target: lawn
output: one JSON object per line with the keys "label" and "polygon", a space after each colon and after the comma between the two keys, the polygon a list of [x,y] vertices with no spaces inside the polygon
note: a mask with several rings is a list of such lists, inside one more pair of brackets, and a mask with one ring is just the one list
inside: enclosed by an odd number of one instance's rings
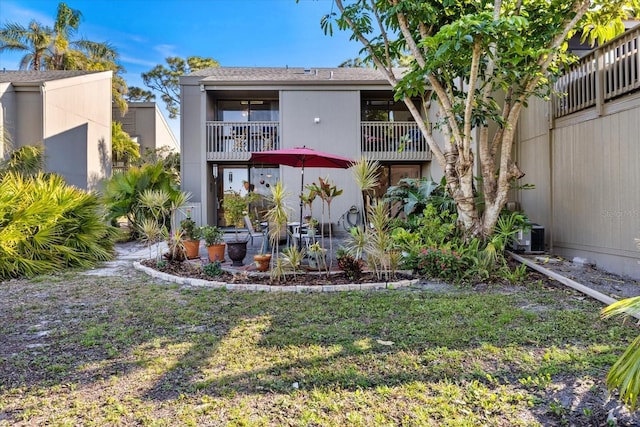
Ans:
{"label": "lawn", "polygon": [[314,425],[331,426],[444,425],[471,426],[594,425],[601,418],[606,395],[603,382],[608,369],[637,332],[633,326],[599,319],[601,304],[539,281],[516,287],[456,288],[436,292],[423,289],[340,293],[247,293],[188,288],[156,281],[132,270],[121,277],[99,277],[70,273],[0,283],[0,425],[214,425],[247,426]]}

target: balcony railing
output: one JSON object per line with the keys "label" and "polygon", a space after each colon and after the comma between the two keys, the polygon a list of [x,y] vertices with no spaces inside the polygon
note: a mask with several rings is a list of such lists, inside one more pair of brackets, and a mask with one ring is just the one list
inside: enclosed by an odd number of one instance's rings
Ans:
{"label": "balcony railing", "polygon": [[[214,161],[247,161],[250,157],[250,153],[262,151],[280,149],[280,133],[279,122],[226,122],[208,121],[206,125],[206,150],[207,160]],[[426,141],[415,122],[361,122],[361,154],[372,160],[389,161],[423,161],[432,159]]]}
{"label": "balcony railing", "polygon": [[415,122],[373,122],[361,122],[361,151],[363,155],[372,160],[388,161],[397,160],[405,161],[409,160],[422,161],[431,159],[431,153],[428,147],[426,140]]}
{"label": "balcony railing", "polygon": [[264,121],[242,122],[223,122],[211,121],[206,123],[206,144],[207,160],[236,160],[245,161],[249,159],[251,151],[252,152],[280,149],[279,136],[279,122]]}
{"label": "balcony railing", "polygon": [[561,76],[555,85],[555,90],[562,95],[566,92],[566,96],[561,95],[553,97],[553,108],[554,118],[558,118],[590,107],[595,106],[600,112],[604,103],[622,95],[635,91],[640,87],[640,26],[603,45],[584,57],[577,63],[571,66],[568,72]]}

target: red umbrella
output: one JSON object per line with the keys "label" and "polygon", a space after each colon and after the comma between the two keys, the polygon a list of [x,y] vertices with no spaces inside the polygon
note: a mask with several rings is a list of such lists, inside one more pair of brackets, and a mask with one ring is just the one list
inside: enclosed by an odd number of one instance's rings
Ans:
{"label": "red umbrella", "polygon": [[[354,160],[328,153],[314,150],[304,146],[289,149],[285,149],[257,152],[251,153],[250,162],[257,163],[268,163],[284,165],[301,168],[301,196],[304,191],[304,167],[314,167],[337,168],[346,169],[352,166]],[[301,198],[300,207],[300,224],[302,224],[302,218],[303,204]]]}

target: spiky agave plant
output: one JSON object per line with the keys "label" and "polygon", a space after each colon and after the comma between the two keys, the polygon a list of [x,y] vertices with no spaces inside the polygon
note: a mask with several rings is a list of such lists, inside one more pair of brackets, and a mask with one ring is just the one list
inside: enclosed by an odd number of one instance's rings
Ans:
{"label": "spiky agave plant", "polygon": [[361,191],[361,212],[364,212],[364,222],[366,225],[367,221],[366,203],[365,196],[370,198],[373,196],[372,192],[380,183],[380,163],[374,160],[370,160],[363,156],[361,159],[354,163],[350,170],[355,181]]}

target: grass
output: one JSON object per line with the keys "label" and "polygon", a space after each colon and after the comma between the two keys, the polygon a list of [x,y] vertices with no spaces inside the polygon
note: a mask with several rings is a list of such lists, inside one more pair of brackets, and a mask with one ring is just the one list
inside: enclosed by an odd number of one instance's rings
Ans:
{"label": "grass", "polygon": [[[155,281],[133,270],[124,277],[95,277],[71,273],[0,283],[0,425],[139,425],[158,426],[191,425],[269,426],[343,425],[366,426],[406,425],[499,426],[563,425],[572,420],[588,420],[594,411],[590,402],[602,393],[605,373],[637,332],[633,327],[599,319],[600,304],[539,284],[477,292],[471,289],[456,289],[443,293],[410,290],[321,294],[245,293],[185,288]],[[567,404],[567,393],[571,393],[574,403]]]}

